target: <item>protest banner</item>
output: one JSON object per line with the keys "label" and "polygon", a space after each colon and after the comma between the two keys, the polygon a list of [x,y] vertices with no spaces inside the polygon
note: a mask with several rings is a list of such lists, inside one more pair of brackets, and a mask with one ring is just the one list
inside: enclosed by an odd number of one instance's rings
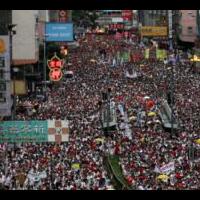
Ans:
{"label": "protest banner", "polygon": [[159,173],[165,174],[169,174],[174,171],[175,171],[175,164],[173,160],[172,162],[168,162],[170,163],[164,165],[161,167],[156,166],[154,170],[154,172]]}

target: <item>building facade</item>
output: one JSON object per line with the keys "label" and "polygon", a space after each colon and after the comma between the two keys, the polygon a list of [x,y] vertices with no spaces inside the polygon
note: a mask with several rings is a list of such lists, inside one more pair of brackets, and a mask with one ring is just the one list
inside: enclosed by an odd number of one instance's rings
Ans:
{"label": "building facade", "polygon": [[142,27],[143,26],[166,26],[167,24],[167,17],[168,13],[167,10],[138,10],[138,13],[139,21]]}
{"label": "building facade", "polygon": [[8,25],[12,24],[12,11],[10,10],[0,10],[0,58],[0,118],[6,117],[11,115],[12,100],[11,97],[11,79],[10,60],[11,60],[10,55],[10,41]]}
{"label": "building facade", "polygon": [[197,10],[179,10],[178,17],[179,15],[178,22],[178,29],[177,31],[178,35],[178,39],[183,42],[184,42],[194,43],[196,41],[197,37],[197,27],[198,29],[197,22]]}

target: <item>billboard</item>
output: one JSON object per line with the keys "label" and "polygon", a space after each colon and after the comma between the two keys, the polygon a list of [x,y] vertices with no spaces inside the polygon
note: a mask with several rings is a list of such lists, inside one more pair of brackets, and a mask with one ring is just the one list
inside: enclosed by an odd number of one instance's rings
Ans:
{"label": "billboard", "polygon": [[164,36],[164,37],[168,36],[168,28],[165,26],[145,26],[141,27],[141,36]]}
{"label": "billboard", "polygon": [[9,143],[16,143],[31,142],[35,142],[39,143],[44,142],[54,142],[58,143],[63,142],[67,142],[69,139],[69,130],[68,121],[66,120],[45,120],[43,121],[35,120],[33,121],[4,121],[0,122],[0,143],[8,142]]}
{"label": "billboard", "polygon": [[0,36],[0,116],[2,117],[11,115],[11,108],[12,104],[11,99],[10,80],[10,60],[9,41],[9,36]]}
{"label": "billboard", "polygon": [[57,42],[72,42],[74,40],[73,33],[73,24],[71,23],[46,23],[45,26],[45,31],[46,41]]}
{"label": "billboard", "polygon": [[2,121],[0,124],[0,133],[1,131],[0,138],[0,143],[5,142],[10,142],[12,143],[17,142],[15,143],[22,142],[44,142],[48,140],[48,136],[47,134],[48,130],[47,123],[46,121]]}

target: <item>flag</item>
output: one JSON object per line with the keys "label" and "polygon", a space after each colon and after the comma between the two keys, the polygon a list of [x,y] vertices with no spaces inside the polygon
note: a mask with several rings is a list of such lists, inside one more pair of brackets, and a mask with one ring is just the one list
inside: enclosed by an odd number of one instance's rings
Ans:
{"label": "flag", "polygon": [[73,168],[71,169],[79,170],[80,168],[80,163],[73,163],[71,167]]}
{"label": "flag", "polygon": [[149,49],[145,49],[145,59],[149,59]]}
{"label": "flag", "polygon": [[159,175],[157,178],[157,179],[164,181],[162,182],[167,182],[169,178],[170,177],[164,174]]}

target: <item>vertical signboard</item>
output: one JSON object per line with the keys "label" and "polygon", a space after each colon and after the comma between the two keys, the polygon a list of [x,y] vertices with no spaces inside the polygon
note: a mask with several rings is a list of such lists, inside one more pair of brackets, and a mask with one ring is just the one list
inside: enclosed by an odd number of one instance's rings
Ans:
{"label": "vertical signboard", "polygon": [[9,41],[9,36],[0,36],[0,116],[2,117],[11,115],[11,97],[10,80],[10,60]]}
{"label": "vertical signboard", "polygon": [[169,30],[168,34],[169,40],[170,49],[173,49],[172,40],[173,37],[172,32],[172,10],[168,10],[168,32]]}
{"label": "vertical signboard", "polygon": [[125,24],[128,25],[132,25],[132,22],[133,14],[132,10],[122,10],[122,17],[124,21]]}

